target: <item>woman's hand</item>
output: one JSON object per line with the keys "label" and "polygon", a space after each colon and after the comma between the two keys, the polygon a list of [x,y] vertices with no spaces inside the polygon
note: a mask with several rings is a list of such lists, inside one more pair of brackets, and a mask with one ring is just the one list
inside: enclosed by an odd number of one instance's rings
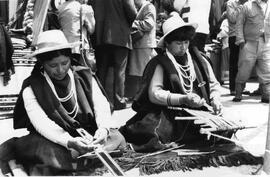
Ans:
{"label": "woman's hand", "polygon": [[190,94],[187,94],[185,98],[185,102],[184,103],[188,106],[195,108],[197,108],[203,106],[205,102],[204,98],[203,100],[199,95],[192,93],[188,93]]}
{"label": "woman's hand", "polygon": [[81,137],[76,137],[74,138],[70,140],[69,140],[67,144],[68,148],[71,148],[75,150],[81,154],[85,154],[85,153],[93,151],[94,147],[91,144],[91,142]]}
{"label": "woman's hand", "polygon": [[93,144],[101,144],[106,142],[104,141],[106,141],[109,134],[109,130],[105,128],[101,128],[97,129],[95,133],[94,138]]}
{"label": "woman's hand", "polygon": [[214,114],[219,115],[221,115],[223,111],[222,107],[223,109],[223,107],[219,99],[214,99],[216,98],[212,99],[210,103],[213,108],[214,112]]}

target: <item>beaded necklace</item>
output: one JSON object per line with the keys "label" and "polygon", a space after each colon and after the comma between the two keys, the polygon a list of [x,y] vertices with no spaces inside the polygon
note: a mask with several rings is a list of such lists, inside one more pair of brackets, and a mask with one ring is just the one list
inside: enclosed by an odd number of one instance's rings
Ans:
{"label": "beaded necklace", "polygon": [[[193,90],[193,82],[195,81],[196,77],[194,67],[189,55],[187,56],[188,60],[187,64],[186,65],[182,65],[176,62],[176,60],[172,54],[167,50],[166,49],[166,53],[169,59],[171,60],[175,67],[177,71],[178,75],[180,79],[180,81],[181,87],[186,94],[191,93]],[[187,83],[183,80],[186,79],[187,81]]]}
{"label": "beaded necklace", "polygon": [[[79,109],[78,104],[76,90],[74,77],[71,70],[69,69],[68,73],[67,73],[70,78],[71,85],[70,92],[65,97],[61,98],[58,95],[56,91],[55,87],[47,73],[46,74],[45,70],[43,74],[46,80],[53,92],[57,99],[62,103],[66,102],[72,98],[73,97],[74,97],[75,103],[74,107],[73,107],[72,111],[69,112],[65,109],[67,113],[67,114],[71,116],[71,118],[75,118],[77,115]],[[70,115],[74,114],[73,115],[73,116]]]}

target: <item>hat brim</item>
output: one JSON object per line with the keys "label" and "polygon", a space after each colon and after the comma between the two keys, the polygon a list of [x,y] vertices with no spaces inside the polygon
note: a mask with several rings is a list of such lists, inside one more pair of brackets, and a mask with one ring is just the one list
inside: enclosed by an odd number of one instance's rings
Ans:
{"label": "hat brim", "polygon": [[173,29],[162,36],[159,40],[157,44],[157,47],[160,48],[164,48],[165,47],[164,44],[164,40],[166,36],[167,36],[174,31],[178,29],[186,26],[190,26],[196,29],[197,29],[198,25],[197,23],[187,23],[184,25],[180,25],[182,26],[177,27],[174,29]]}
{"label": "hat brim", "polygon": [[32,53],[25,56],[23,57],[26,58],[31,58],[39,54],[40,54],[52,51],[63,49],[69,48],[73,48],[78,46],[82,43],[80,42],[73,42],[75,43],[70,43],[56,46],[44,48],[45,49],[38,49],[36,50]]}

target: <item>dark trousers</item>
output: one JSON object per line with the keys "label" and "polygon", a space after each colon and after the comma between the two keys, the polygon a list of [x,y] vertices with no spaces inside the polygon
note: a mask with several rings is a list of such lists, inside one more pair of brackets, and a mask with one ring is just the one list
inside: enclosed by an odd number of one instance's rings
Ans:
{"label": "dark trousers", "polygon": [[[116,108],[120,102],[121,103],[124,97],[125,85],[125,75],[126,69],[129,50],[128,48],[112,45],[102,45],[97,47],[95,51],[97,71],[97,75],[102,85],[105,89],[109,97],[111,102],[113,103]],[[113,75],[110,75],[109,68],[112,67],[113,71]],[[112,82],[110,79],[107,87],[106,82],[107,80],[108,82],[108,78],[112,78]]]}
{"label": "dark trousers", "polygon": [[230,51],[229,64],[229,87],[230,91],[235,91],[235,80],[238,70],[239,51],[239,46],[235,44],[236,38],[234,35],[233,37],[229,37],[229,47]]}

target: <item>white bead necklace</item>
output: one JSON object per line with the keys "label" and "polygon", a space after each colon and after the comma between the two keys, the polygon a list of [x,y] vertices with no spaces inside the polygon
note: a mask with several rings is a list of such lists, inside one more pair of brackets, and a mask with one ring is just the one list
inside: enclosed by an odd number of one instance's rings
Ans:
{"label": "white bead necklace", "polygon": [[[191,93],[193,90],[193,83],[195,79],[196,78],[194,69],[192,61],[189,61],[190,60],[188,56],[188,63],[187,65],[182,65],[176,62],[176,61],[173,55],[167,50],[166,51],[167,55],[174,65],[177,71],[178,75],[180,79],[180,81],[181,87],[186,94]],[[184,78],[188,80],[188,82],[187,84],[184,80]]]}
{"label": "white bead necklace", "polygon": [[70,93],[69,91],[68,95],[62,98],[59,97],[55,89],[54,85],[51,80],[47,73],[46,74],[45,70],[43,74],[46,80],[53,92],[57,99],[62,103],[66,102],[72,98],[74,95],[75,103],[74,107],[71,112],[69,112],[65,109],[68,115],[72,115],[73,113],[75,114],[71,117],[74,118],[77,116],[78,110],[79,109],[78,104],[76,90],[74,77],[71,70],[69,69],[68,73],[67,73],[70,78],[71,86]]}

